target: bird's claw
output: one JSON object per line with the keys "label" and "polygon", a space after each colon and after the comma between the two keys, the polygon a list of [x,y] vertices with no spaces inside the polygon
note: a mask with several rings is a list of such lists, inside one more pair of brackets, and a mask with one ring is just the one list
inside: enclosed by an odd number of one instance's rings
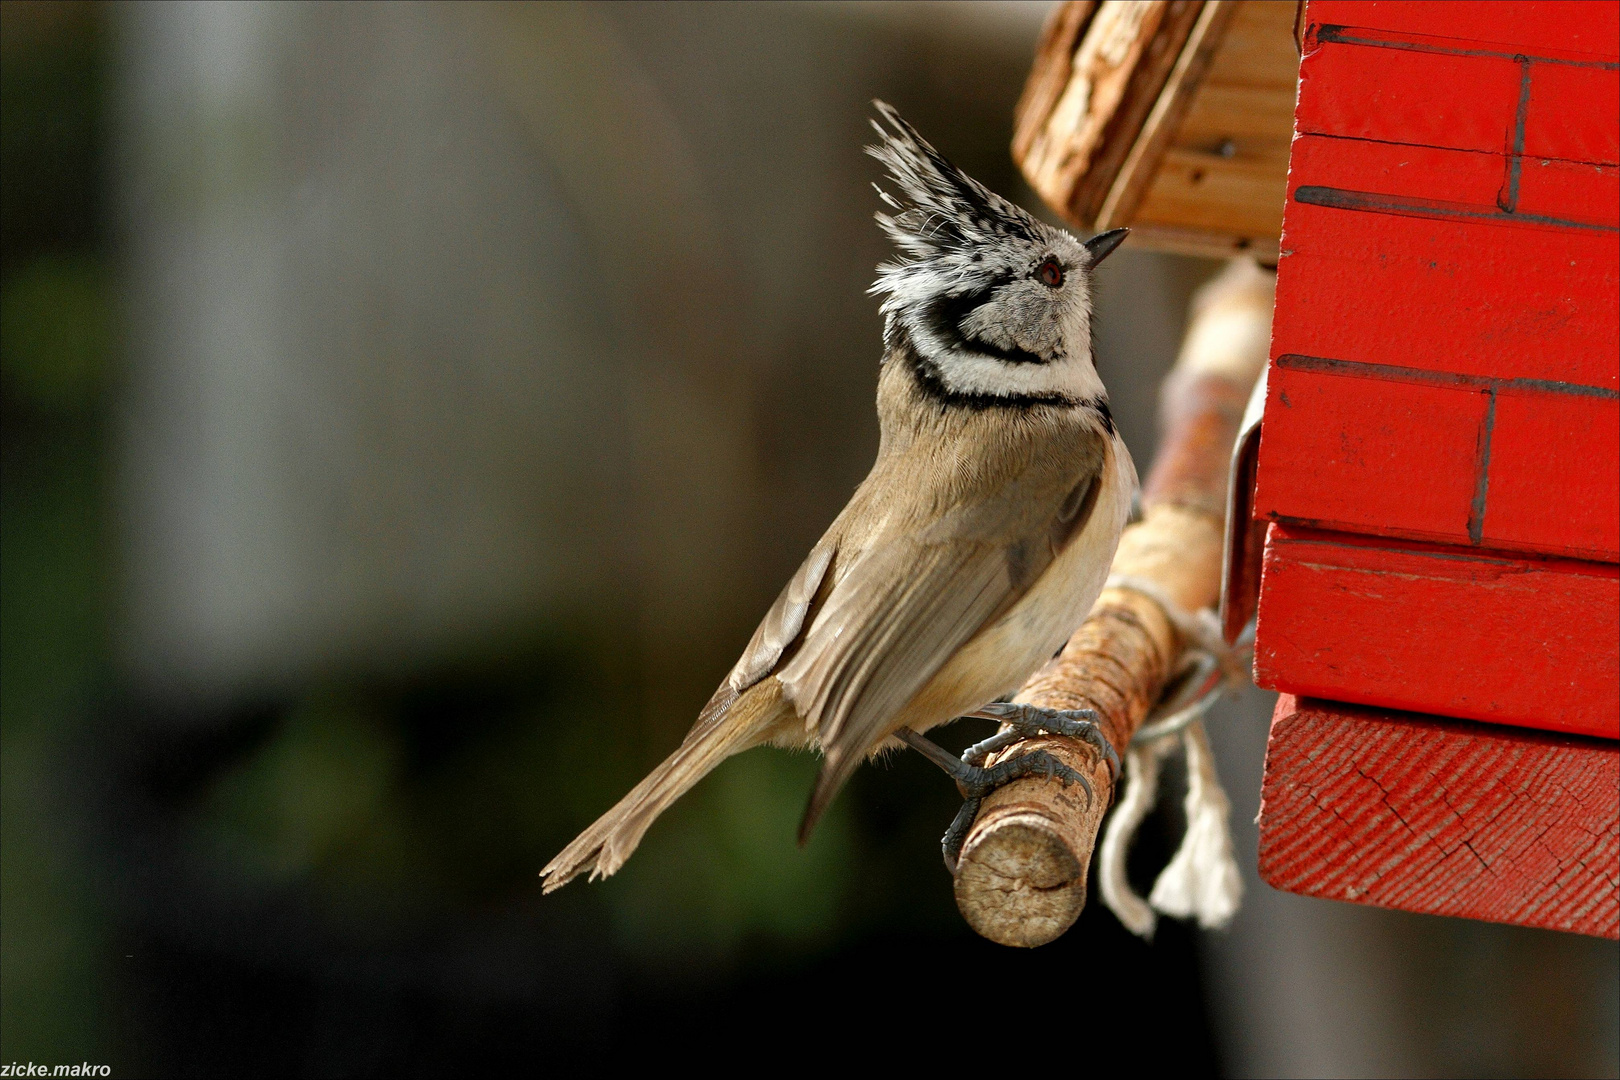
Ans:
{"label": "bird's claw", "polygon": [[981,764],[989,755],[1025,738],[1046,734],[1057,734],[1079,739],[1097,748],[1110,765],[1112,779],[1117,782],[1121,772],[1121,762],[1116,750],[1097,724],[1098,715],[1090,709],[1064,710],[1048,709],[1025,703],[995,702],[976,711],[969,716],[997,721],[1009,728],[968,748],[962,759],[971,764]]}
{"label": "bird's claw", "polygon": [[[962,846],[985,797],[998,788],[1014,780],[1038,775],[1048,779],[1056,778],[1066,785],[1076,782],[1085,792],[1089,803],[1094,797],[1094,792],[1087,778],[1042,749],[1016,756],[989,767],[981,765],[987,754],[1011,744],[1012,738],[989,749],[982,749],[1001,735],[977,744],[959,759],[920,734],[903,728],[895,736],[931,760],[955,780],[965,800],[942,839],[942,852],[947,869],[954,875]],[[974,760],[966,760],[977,752]]]}

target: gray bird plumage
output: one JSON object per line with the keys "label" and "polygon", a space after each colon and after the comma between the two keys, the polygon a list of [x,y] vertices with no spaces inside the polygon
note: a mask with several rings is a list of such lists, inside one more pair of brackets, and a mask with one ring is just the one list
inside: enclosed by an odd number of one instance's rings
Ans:
{"label": "gray bird plumage", "polygon": [[880,449],[872,470],[778,598],[680,748],[542,871],[547,892],[588,870],[594,878],[616,872],[658,814],[728,755],[764,743],[820,749],[826,758],[801,826],[802,839],[861,760],[889,745],[902,727],[921,733],[1012,692],[1069,638],[1102,588],[1136,485],[1135,469],[1108,416],[1106,393],[1092,365],[1090,271],[1119,238],[1110,233],[1087,244],[1036,219],[954,168],[887,105],[876,105],[889,126],[869,152],[886,166],[899,194],[879,193],[892,212],[877,215],[901,256],[880,266],[873,292],[884,294],[885,353],[879,377]]}

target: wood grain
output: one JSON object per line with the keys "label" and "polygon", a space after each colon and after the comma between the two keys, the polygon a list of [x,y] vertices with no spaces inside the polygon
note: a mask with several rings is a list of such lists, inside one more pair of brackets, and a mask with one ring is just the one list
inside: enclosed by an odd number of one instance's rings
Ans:
{"label": "wood grain", "polygon": [[1277,259],[1299,52],[1293,35],[1298,5],[1288,0],[1210,0],[1204,3],[1112,3],[1063,6],[1050,19],[1017,114],[1013,153],[1034,189],[1073,224],[1089,231],[1129,225],[1135,245],[1207,255],[1250,254],[1268,262]]}
{"label": "wood grain", "polygon": [[1254,677],[1260,686],[1290,693],[1615,739],[1620,731],[1620,566],[1585,561],[1517,558],[1465,549],[1424,545],[1393,546],[1387,541],[1273,525],[1265,541]]}
{"label": "wood grain", "polygon": [[1273,719],[1262,786],[1259,853],[1261,877],[1276,888],[1307,895],[1424,913],[1481,919],[1608,937],[1620,937],[1620,744],[1441,719],[1283,695]]}
{"label": "wood grain", "polygon": [[[1108,764],[1091,746],[1064,737],[1025,739],[1002,756],[1042,749],[1088,777],[1096,797],[1088,800],[1081,788],[1035,778],[1008,784],[988,797],[962,850],[955,887],[959,910],[979,934],[1003,944],[1030,948],[1054,940],[1078,918],[1086,900],[1089,862],[1103,816],[1112,799],[1113,781]],[[1055,709],[1093,709],[1110,743],[1124,748],[1162,691],[1171,662],[1181,649],[1180,637],[1156,603],[1133,591],[1113,588],[1103,593],[1087,620],[1057,658],[1031,680],[1015,699]],[[1218,595],[1222,537],[1219,520],[1199,510],[1167,504],[1154,507],[1123,537],[1113,572],[1149,577],[1189,611],[1212,603]]]}
{"label": "wood grain", "polygon": [[[1047,203],[1074,222],[1090,228],[1174,65],[1203,5],[1202,0],[1105,0],[1090,18],[1068,64],[1069,81],[1054,102],[1046,91],[1027,92],[1017,123],[1013,152],[1030,184]],[[1035,63],[1043,88],[1063,65],[1064,35],[1055,31]],[[1079,21],[1071,14],[1065,24]]]}
{"label": "wood grain", "polygon": [[1164,247],[1205,255],[1217,250],[1227,254],[1247,253],[1265,261],[1276,261],[1281,230],[1299,59],[1292,33],[1297,5],[1276,0],[1248,0],[1238,5],[1182,120],[1168,144],[1130,224],[1157,236]]}
{"label": "wood grain", "polygon": [[[1056,939],[1077,919],[1086,901],[1090,857],[1103,816],[1112,800],[1113,782],[1108,763],[1089,745],[1062,737],[1023,740],[1011,753],[1044,750],[1088,778],[1095,797],[1088,799],[1082,789],[1052,780],[1026,780],[1007,785],[987,798],[961,853],[954,889],[960,912],[977,933],[1001,944],[1030,948]],[[1114,746],[1125,746],[1161,690],[1177,645],[1176,632],[1153,602],[1129,590],[1108,590],[1057,659],[1030,681],[1015,699],[1055,709],[1093,709],[1101,727]],[[1117,572],[1128,566],[1140,571],[1134,550],[1166,547],[1163,538],[1189,531],[1199,544],[1200,564],[1219,564],[1219,541],[1203,515],[1168,507],[1159,510],[1131,530],[1129,546],[1114,563]]]}
{"label": "wood grain", "polygon": [[1207,0],[1148,116],[1112,182],[1095,219],[1095,229],[1102,231],[1131,224],[1167,149],[1182,124],[1239,5],[1238,0]]}
{"label": "wood grain", "polygon": [[1093,0],[1069,0],[1054,7],[1047,18],[1036,47],[1035,59],[1015,111],[1015,129],[1012,151],[1015,160],[1024,161],[1072,77],[1074,56],[1098,6]]}

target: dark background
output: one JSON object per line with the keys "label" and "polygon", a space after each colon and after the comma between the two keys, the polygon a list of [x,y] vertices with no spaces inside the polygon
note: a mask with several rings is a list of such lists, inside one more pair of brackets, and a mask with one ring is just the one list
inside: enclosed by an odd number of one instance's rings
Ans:
{"label": "dark background", "polygon": [[[1355,908],[1272,893],[1254,879],[1253,813],[1270,696],[1251,692],[1212,722],[1250,893],[1232,930],[1207,936],[1169,920],[1144,944],[1095,904],[1059,943],[1022,953],[976,939],[957,916],[936,843],[955,806],[950,784],[913,754],[862,771],[803,851],[791,839],[815,761],[764,750],[730,761],[662,820],[618,878],[539,897],[537,868],[674,746],[778,589],[870,463],[880,320],[865,289],[886,249],[871,221],[877,166],[861,155],[872,96],[891,101],[963,168],[1034,208],[1007,155],[1011,119],[1044,4],[349,6],[8,3],[0,7],[0,451],[0,1058],[112,1064],[114,1075],[406,1075],[625,1060],[833,1063],[886,1050],[897,1059],[1233,1075],[1614,1075],[1620,1067],[1620,956],[1609,942]],[[1125,249],[1100,281],[1098,348],[1117,417],[1144,473],[1154,452],[1154,390],[1175,356],[1188,295],[1214,265]],[[1180,834],[1175,781],[1131,856],[1144,892]]]}

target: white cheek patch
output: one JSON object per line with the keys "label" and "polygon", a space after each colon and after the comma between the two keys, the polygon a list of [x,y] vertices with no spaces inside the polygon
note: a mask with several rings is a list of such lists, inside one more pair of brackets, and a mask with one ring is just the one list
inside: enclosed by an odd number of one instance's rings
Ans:
{"label": "white cheek patch", "polygon": [[[951,346],[941,341],[926,328],[908,325],[914,344],[937,371],[940,381],[948,392],[970,395],[1010,397],[1059,395],[1078,401],[1091,400],[1105,396],[1105,388],[1091,361],[1088,348],[1047,363],[1019,363],[971,350],[971,346]],[[1080,334],[1070,339],[1088,343],[1088,335]]]}
{"label": "white cheek patch", "polygon": [[962,349],[930,355],[947,390],[957,393],[1006,397],[1060,395],[1077,401],[1094,399],[1104,394],[1104,387],[1088,357],[1071,355],[1045,364],[1013,363],[991,356]]}

